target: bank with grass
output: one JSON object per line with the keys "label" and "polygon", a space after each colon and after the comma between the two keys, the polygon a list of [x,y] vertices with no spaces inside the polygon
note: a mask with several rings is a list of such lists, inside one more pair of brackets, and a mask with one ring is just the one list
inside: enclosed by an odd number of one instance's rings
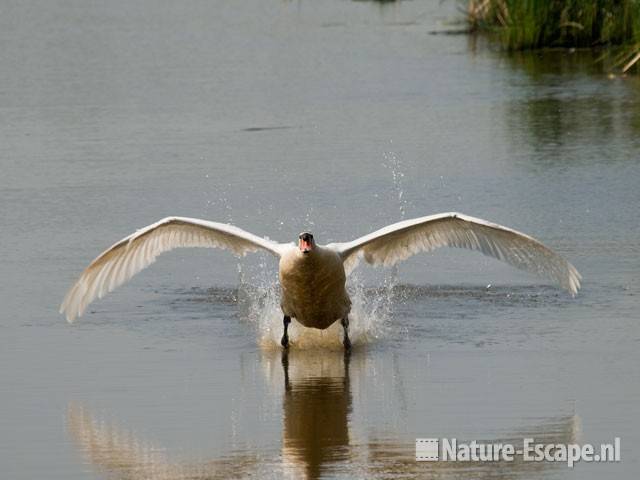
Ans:
{"label": "bank with grass", "polygon": [[469,0],[465,3],[469,25],[475,31],[486,32],[495,38],[507,50],[519,50],[560,47],[571,48],[584,48],[613,47],[614,63],[626,72],[640,60],[640,0]]}

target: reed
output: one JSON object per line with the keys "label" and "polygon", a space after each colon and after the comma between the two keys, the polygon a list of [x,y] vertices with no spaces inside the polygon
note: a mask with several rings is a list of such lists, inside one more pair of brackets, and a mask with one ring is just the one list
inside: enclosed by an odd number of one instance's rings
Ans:
{"label": "reed", "polygon": [[625,47],[620,55],[620,64],[626,71],[640,59],[640,0],[467,0],[466,5],[467,18],[473,30],[489,32],[497,37],[504,47],[510,50],[519,50],[552,47],[566,47],[575,48],[605,46],[621,46]]}

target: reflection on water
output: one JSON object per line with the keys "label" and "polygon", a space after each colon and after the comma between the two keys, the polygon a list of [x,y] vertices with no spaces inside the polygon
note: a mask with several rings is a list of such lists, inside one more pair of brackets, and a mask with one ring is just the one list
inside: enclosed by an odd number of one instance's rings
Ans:
{"label": "reflection on water", "polygon": [[[263,476],[315,479],[328,476],[358,472],[358,476],[369,478],[388,478],[394,476],[413,478],[467,478],[471,475],[494,479],[526,477],[550,474],[553,469],[566,467],[561,463],[525,462],[516,455],[513,462],[416,462],[413,438],[402,442],[392,434],[388,436],[352,434],[353,393],[350,388],[353,381],[366,382],[367,358],[364,352],[346,354],[331,351],[313,350],[285,352],[264,351],[261,360],[272,388],[282,390],[283,425],[281,450],[264,450],[259,453],[249,448],[235,450],[218,458],[203,460],[172,460],[165,449],[137,435],[133,430],[122,428],[117,420],[106,420],[96,417],[86,406],[69,403],[67,418],[68,429],[75,443],[86,459],[95,469],[114,479],[209,479]],[[580,421],[576,414],[553,418],[541,418],[538,424],[515,430],[510,435],[495,439],[476,439],[485,441],[521,444],[524,437],[532,437],[540,443],[576,443],[579,439]],[[460,442],[473,440],[458,438]]]}
{"label": "reflection on water", "polygon": [[169,459],[164,450],[147,440],[140,438],[133,432],[122,428],[115,422],[100,421],[85,407],[71,403],[68,408],[67,421],[69,431],[90,464],[110,478],[135,480],[144,479],[167,480],[188,478],[193,479],[222,479],[243,477],[255,470],[259,461],[256,455],[248,452],[201,463],[173,462]]}
{"label": "reflection on water", "polygon": [[588,144],[597,151],[602,150],[604,158],[617,161],[626,160],[624,155],[608,155],[612,143],[618,138],[623,142],[637,137],[640,132],[640,107],[636,93],[640,86],[636,78],[625,78],[609,75],[609,68],[601,59],[601,54],[590,50],[568,51],[564,49],[539,52],[516,52],[505,57],[505,62],[514,74],[511,87],[524,88],[524,97],[520,89],[514,100],[508,102],[506,109],[506,124],[510,128],[515,145],[525,141],[534,148],[535,154],[531,158],[540,160],[567,161],[591,160],[587,157],[567,154],[567,150],[574,151]]}
{"label": "reflection on water", "polygon": [[[566,464],[560,463],[523,461],[522,456],[516,454],[510,462],[499,461],[493,462],[417,462],[398,446],[381,440],[374,440],[367,444],[369,463],[367,476],[382,478],[393,474],[415,478],[449,478],[453,479],[482,478],[499,480],[517,478],[545,478],[554,472],[566,469]],[[507,437],[492,439],[467,439],[457,438],[459,443],[475,440],[494,443],[509,443],[514,445],[517,450],[523,447],[523,438],[534,438],[536,443],[553,444],[577,443],[579,437],[581,420],[577,415],[541,419],[540,424],[513,433]]]}
{"label": "reflection on water", "polygon": [[336,352],[292,352],[291,354],[283,353],[282,359],[285,387],[283,402],[283,461],[286,471],[293,478],[318,478],[325,473],[329,465],[349,459],[349,446],[350,442],[348,422],[352,406],[352,398],[349,381],[349,373],[350,355]]}
{"label": "reflection on water", "polygon": [[583,74],[596,75],[606,75],[611,71],[605,61],[601,51],[588,49],[573,50],[567,49],[547,49],[536,51],[518,51],[510,52],[502,56],[511,68],[521,70],[533,78],[548,82],[548,75],[557,75],[559,80],[562,76],[566,80]]}

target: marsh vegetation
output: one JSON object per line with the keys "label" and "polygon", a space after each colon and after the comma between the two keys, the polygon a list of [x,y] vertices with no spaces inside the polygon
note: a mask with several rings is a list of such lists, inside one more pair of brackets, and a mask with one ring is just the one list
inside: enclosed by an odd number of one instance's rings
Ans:
{"label": "marsh vegetation", "polygon": [[640,1],[635,0],[470,0],[465,3],[468,21],[473,30],[489,32],[508,50],[520,50],[553,47],[581,48],[606,47],[620,47],[611,49],[613,64],[627,72],[640,58]]}

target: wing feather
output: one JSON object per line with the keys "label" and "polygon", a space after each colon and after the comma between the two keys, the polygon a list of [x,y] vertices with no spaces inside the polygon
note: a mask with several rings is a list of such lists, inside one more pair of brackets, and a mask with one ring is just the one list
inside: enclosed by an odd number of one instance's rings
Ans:
{"label": "wing feather", "polygon": [[159,255],[174,248],[195,247],[221,248],[231,250],[235,255],[240,256],[262,249],[279,256],[287,246],[257,236],[230,225],[183,217],[167,217],[132,234],[118,242],[94,259],[67,293],[60,308],[60,313],[66,313],[67,320],[71,322],[77,317],[82,315],[88,305],[94,300],[102,297],[154,262]]}
{"label": "wing feather", "polygon": [[386,227],[351,242],[329,245],[342,256],[347,271],[352,271],[362,256],[369,264],[391,266],[417,253],[431,251],[444,246],[478,251],[486,255],[508,263],[517,268],[531,272],[554,281],[575,295],[580,287],[581,276],[575,267],[555,252],[530,236],[509,228],[480,219],[458,213],[450,212],[404,221]]}

